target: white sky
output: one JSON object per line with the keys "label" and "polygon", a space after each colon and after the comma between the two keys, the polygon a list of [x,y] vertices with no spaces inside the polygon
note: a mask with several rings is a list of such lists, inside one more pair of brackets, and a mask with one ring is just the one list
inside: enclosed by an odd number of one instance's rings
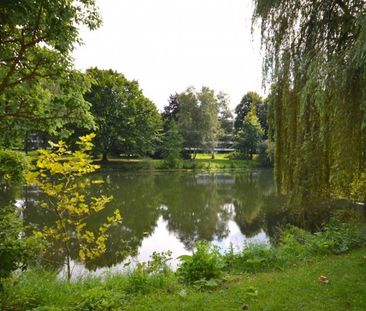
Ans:
{"label": "white sky", "polygon": [[263,95],[261,87],[261,58],[258,39],[254,40],[250,32],[253,0],[97,0],[103,21],[102,27],[95,31],[82,30],[80,34],[85,44],[74,51],[76,68],[83,70],[95,66],[105,69],[113,69],[124,74],[127,79],[138,81],[146,96],[154,102],[160,110],[166,105],[170,94],[182,92],[190,85],[198,89],[204,86],[227,93],[231,99],[230,107],[234,108],[247,91],[255,91]]}

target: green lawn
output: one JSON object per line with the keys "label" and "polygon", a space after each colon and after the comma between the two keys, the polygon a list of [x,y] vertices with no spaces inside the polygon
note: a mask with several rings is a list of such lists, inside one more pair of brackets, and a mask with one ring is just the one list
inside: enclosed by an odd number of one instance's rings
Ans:
{"label": "green lawn", "polygon": [[[198,153],[195,160],[182,160],[181,167],[178,169],[189,170],[223,170],[234,169],[247,170],[258,166],[258,162],[255,160],[230,160],[230,153],[224,154],[216,154],[213,160],[211,154],[203,153]],[[101,163],[103,162],[95,161],[105,168],[113,168],[125,170],[155,170],[166,169],[164,165],[164,161],[146,158],[147,159],[128,159],[111,157],[108,162]]]}
{"label": "green lawn", "polygon": [[[172,294],[162,291],[156,292],[149,295],[138,296],[128,301],[122,310],[190,310],[194,311],[205,310],[231,310],[235,311],[248,309],[249,310],[303,310],[310,311],[327,310],[331,311],[356,310],[366,310],[366,248],[341,256],[331,256],[296,266],[282,272],[261,273],[257,274],[231,276],[231,280],[226,282],[217,290],[200,292],[192,289],[188,289]],[[329,278],[329,284],[324,284],[319,281],[321,274]]]}
{"label": "green lawn", "polygon": [[[211,160],[212,158],[212,154],[210,153],[198,153],[196,157],[196,160]],[[215,160],[229,160],[230,156],[233,153],[216,153],[215,156]]]}

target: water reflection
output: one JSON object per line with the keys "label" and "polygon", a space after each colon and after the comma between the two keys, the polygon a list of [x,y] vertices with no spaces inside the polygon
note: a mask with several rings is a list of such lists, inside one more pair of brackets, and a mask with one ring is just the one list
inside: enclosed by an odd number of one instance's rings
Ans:
{"label": "water reflection", "polygon": [[[207,174],[167,172],[161,173],[126,173],[115,171],[100,172],[92,177],[104,179],[104,184],[94,185],[90,191],[90,195],[104,194],[113,196],[113,200],[103,212],[89,220],[88,226],[89,230],[96,230],[110,213],[116,208],[120,210],[123,219],[121,224],[111,229],[107,244],[107,252],[99,258],[86,264],[86,269],[93,270],[101,267],[122,266],[117,264],[134,255],[139,260],[147,260],[152,251],[161,251],[172,250],[174,258],[191,251],[195,241],[204,239],[212,242],[227,250],[231,242],[236,246],[241,246],[247,241],[257,241],[268,242],[276,235],[276,226],[290,221],[282,199],[274,195],[273,175],[269,169],[247,173],[217,173]],[[37,206],[43,195],[36,188],[25,187],[22,197],[18,195],[19,201],[24,203],[24,218],[27,223],[41,227],[53,221],[53,216]],[[58,268],[62,266],[63,259],[54,254],[50,255],[51,262]],[[6,204],[6,200],[11,201],[10,196],[1,197],[2,204]],[[74,255],[79,250],[75,246]]]}

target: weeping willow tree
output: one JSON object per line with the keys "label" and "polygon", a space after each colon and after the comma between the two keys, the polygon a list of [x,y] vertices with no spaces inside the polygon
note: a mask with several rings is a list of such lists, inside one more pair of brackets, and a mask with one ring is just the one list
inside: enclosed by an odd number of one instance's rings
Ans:
{"label": "weeping willow tree", "polygon": [[366,0],[255,0],[254,27],[258,23],[261,30],[262,46],[265,52],[263,71],[266,83],[272,83],[270,98],[270,119],[272,130],[271,136],[275,144],[275,177],[278,191],[289,195],[289,203],[294,206],[334,197],[366,202],[366,8]]}

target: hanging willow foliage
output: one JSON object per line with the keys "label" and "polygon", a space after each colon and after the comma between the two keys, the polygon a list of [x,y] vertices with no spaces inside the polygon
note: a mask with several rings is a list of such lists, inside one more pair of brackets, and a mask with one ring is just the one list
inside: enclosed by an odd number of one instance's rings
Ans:
{"label": "hanging willow foliage", "polygon": [[366,0],[255,0],[254,23],[258,22],[261,28],[262,44],[265,54],[263,70],[266,83],[272,83],[272,90],[270,96],[270,118],[275,146],[275,172],[277,189],[281,192],[289,194],[289,203],[293,205],[334,197],[366,201],[366,8]]}

